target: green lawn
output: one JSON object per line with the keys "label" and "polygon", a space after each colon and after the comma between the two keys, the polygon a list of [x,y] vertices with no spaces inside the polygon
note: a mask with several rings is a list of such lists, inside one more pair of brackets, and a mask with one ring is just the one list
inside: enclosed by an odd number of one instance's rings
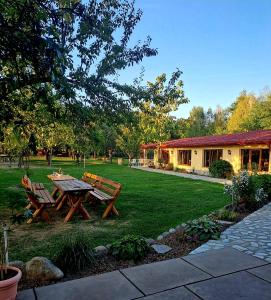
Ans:
{"label": "green lawn", "polygon": [[[12,259],[20,259],[25,260],[37,255],[50,257],[54,250],[56,240],[63,234],[72,234],[80,230],[87,232],[95,247],[100,244],[106,244],[128,233],[132,233],[154,238],[164,231],[185,221],[199,217],[223,206],[229,201],[223,193],[223,185],[154,173],[132,169],[126,166],[121,166],[94,161],[88,161],[86,171],[106,177],[119,182],[124,186],[117,203],[117,207],[120,213],[120,217],[110,217],[106,220],[101,220],[101,211],[94,212],[87,207],[91,215],[91,220],[84,221],[78,217],[68,224],[64,224],[61,212],[57,213],[52,209],[52,220],[51,224],[40,222],[29,225],[25,224],[17,226],[11,234],[10,243],[10,255]],[[20,180],[25,170],[15,169],[0,169],[0,220],[8,217],[7,203],[10,198],[19,198],[24,197],[24,192],[20,185]],[[48,189],[52,190],[52,184],[46,176],[61,167],[65,174],[69,174],[80,179],[84,171],[82,166],[75,166],[74,161],[62,160],[54,161],[52,168],[47,167],[44,161],[35,160],[31,165],[30,174],[32,181],[44,183]]]}

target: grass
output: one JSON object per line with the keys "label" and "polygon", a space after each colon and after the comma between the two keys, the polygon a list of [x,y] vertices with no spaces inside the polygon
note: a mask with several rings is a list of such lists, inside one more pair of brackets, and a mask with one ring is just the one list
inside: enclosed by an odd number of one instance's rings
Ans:
{"label": "grass", "polygon": [[[117,207],[120,213],[120,217],[110,217],[105,220],[101,220],[102,209],[94,212],[90,207],[86,206],[92,218],[86,222],[79,217],[77,217],[67,224],[62,223],[65,212],[55,212],[54,208],[50,211],[51,217],[51,224],[41,222],[16,226],[10,235],[10,258],[15,259],[27,260],[34,256],[41,256],[52,257],[58,240],[65,234],[73,234],[79,231],[86,233],[94,247],[98,245],[110,243],[126,234],[138,234],[149,238],[153,238],[172,227],[192,219],[200,217],[224,206],[229,200],[223,193],[223,185],[154,173],[133,169],[128,167],[88,160],[86,170],[121,183],[124,187],[117,202]],[[9,214],[7,207],[8,200],[15,197],[19,199],[24,196],[24,192],[20,185],[20,181],[25,170],[15,168],[11,169],[0,169],[0,220],[8,218]],[[66,159],[58,159],[53,162],[53,167],[47,167],[45,161],[36,159],[31,163],[30,172],[31,181],[43,182],[48,189],[52,191],[52,184],[46,176],[61,167],[64,173],[80,178],[84,171],[83,166],[76,166],[73,161]]]}

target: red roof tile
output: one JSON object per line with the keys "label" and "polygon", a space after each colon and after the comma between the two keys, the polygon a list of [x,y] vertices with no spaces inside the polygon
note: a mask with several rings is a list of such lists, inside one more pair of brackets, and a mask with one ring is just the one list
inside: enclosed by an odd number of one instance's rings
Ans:
{"label": "red roof tile", "polygon": [[[164,148],[180,148],[197,147],[220,146],[230,146],[239,145],[241,146],[248,145],[264,144],[271,145],[271,130],[258,130],[254,131],[232,134],[206,136],[186,138],[168,141],[163,143],[162,146]],[[146,145],[142,145],[142,149],[152,149],[156,148],[156,144],[148,144]]]}

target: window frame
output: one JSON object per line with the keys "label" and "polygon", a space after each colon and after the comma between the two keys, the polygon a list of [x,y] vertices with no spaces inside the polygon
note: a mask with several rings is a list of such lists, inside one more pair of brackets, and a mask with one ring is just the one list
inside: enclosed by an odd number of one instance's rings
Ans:
{"label": "window frame", "polygon": [[[178,155],[177,160],[178,158],[178,165],[189,166],[191,166],[192,152],[192,150],[188,149],[179,149],[177,155]],[[182,153],[183,155],[180,154]],[[184,162],[186,161],[187,163]]]}
{"label": "window frame", "polygon": [[[212,163],[216,160],[220,160],[223,159],[223,148],[219,148],[215,149],[203,149],[203,167],[208,168],[209,168]],[[217,159],[213,159],[211,160],[210,156],[210,152],[216,152]],[[206,155],[207,157],[207,152],[209,153],[208,164],[207,166],[207,162]],[[221,151],[221,156],[219,152]]]}

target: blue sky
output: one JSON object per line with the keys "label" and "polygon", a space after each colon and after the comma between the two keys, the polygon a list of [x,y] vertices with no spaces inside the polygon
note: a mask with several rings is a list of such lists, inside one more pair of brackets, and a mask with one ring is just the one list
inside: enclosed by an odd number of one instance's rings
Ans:
{"label": "blue sky", "polygon": [[186,95],[190,100],[189,104],[181,105],[178,111],[175,115],[179,117],[187,117],[190,110],[193,106],[200,105],[206,108],[210,107],[215,108],[217,104],[226,107],[231,104],[243,89],[259,93],[266,87],[271,86],[271,0],[136,0],[136,6],[143,10],[143,17],[133,33],[133,41],[142,40],[149,34],[152,39],[152,47],[158,48],[159,54],[155,57],[145,58],[141,65],[125,70],[120,77],[121,81],[131,82],[139,73],[143,65],[145,69],[145,80],[153,81],[156,76],[164,72],[170,75],[178,66],[183,72],[184,88]]}

